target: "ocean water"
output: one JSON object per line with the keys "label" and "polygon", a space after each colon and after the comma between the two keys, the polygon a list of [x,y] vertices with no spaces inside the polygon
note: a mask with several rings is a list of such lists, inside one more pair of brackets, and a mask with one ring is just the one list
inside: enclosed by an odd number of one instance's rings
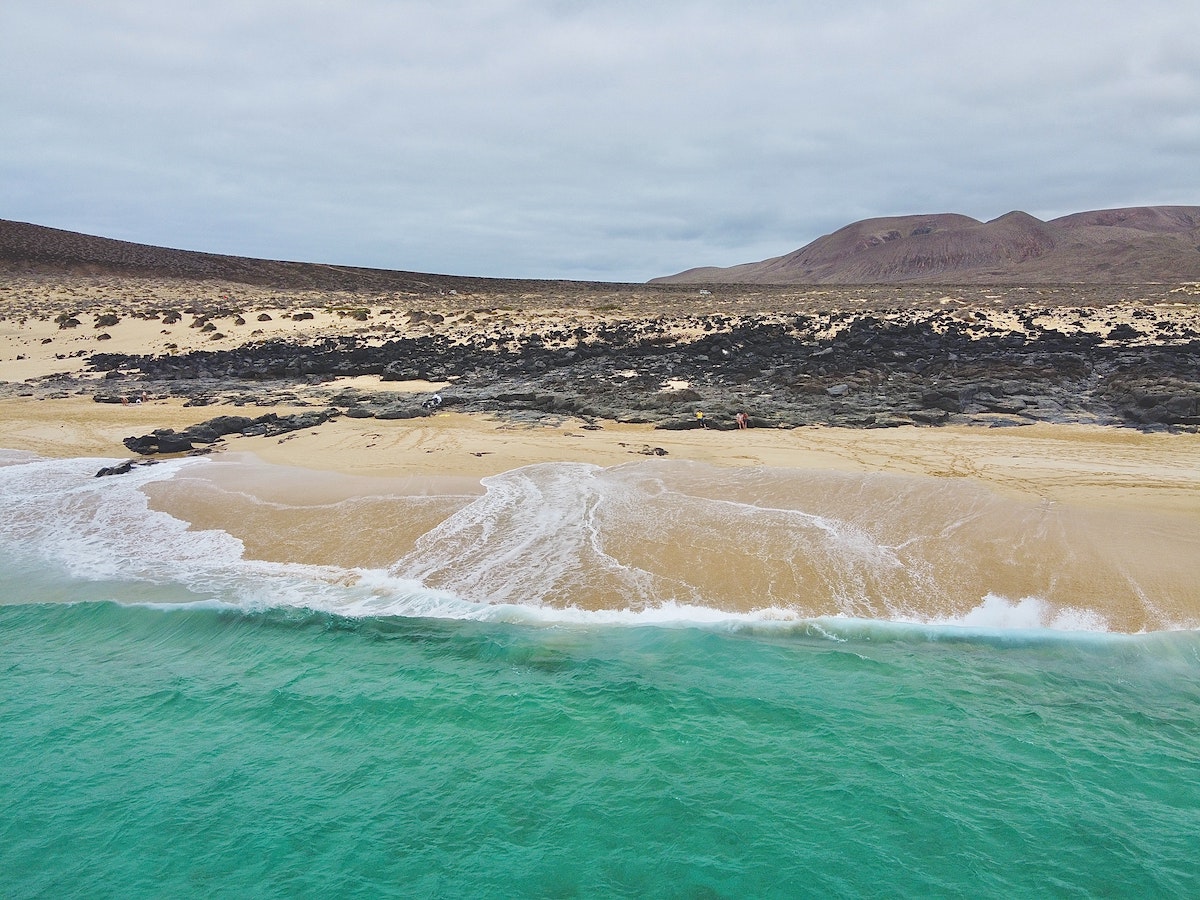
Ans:
{"label": "ocean water", "polygon": [[108,479],[91,477],[106,460],[55,460],[0,454],[0,897],[1057,896],[1200,896],[1200,638],[1195,525],[1160,514],[1137,519],[1002,498],[970,483],[777,471],[723,470],[656,459],[604,470],[569,463],[530,467],[473,484],[444,480],[382,482],[287,472],[244,459],[172,461]]}

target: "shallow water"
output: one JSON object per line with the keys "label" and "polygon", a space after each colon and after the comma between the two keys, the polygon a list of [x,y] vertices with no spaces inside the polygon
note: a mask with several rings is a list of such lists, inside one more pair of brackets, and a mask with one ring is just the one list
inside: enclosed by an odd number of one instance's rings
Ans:
{"label": "shallow water", "polygon": [[101,460],[47,460],[7,453],[0,468],[0,849],[0,896],[682,896],[1041,895],[1194,896],[1200,889],[1191,847],[1200,822],[1200,637],[1196,623],[1195,534],[1182,522],[1148,514],[1133,528],[1104,512],[1024,504],[966,482],[715,468],[655,460],[604,470],[570,464],[530,467],[470,485],[455,481],[370,482],[330,475],[296,482],[289,471],[198,459],[95,480]]}

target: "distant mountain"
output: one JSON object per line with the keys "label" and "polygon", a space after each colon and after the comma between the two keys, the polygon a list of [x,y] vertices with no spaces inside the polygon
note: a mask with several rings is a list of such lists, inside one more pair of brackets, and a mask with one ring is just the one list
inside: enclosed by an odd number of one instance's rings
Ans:
{"label": "distant mountain", "polygon": [[1017,210],[985,223],[957,213],[867,219],[847,226],[786,255],[727,268],[703,267],[656,279],[651,283],[847,284],[908,283],[1122,283],[1200,281],[1200,206],[1160,206],[1081,212],[1044,222]]}
{"label": "distant mountain", "polygon": [[38,225],[0,219],[0,274],[66,273],[157,278],[211,279],[284,288],[322,290],[401,291],[422,292],[455,289],[460,291],[510,289],[529,286],[562,285],[567,283],[432,274],[323,264],[266,260],[165,248],[98,237]]}

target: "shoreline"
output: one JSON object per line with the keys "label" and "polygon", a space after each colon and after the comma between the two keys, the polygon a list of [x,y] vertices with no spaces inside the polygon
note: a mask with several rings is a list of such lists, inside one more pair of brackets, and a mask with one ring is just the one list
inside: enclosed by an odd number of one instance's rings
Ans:
{"label": "shoreline", "polygon": [[[860,429],[825,427],[776,429],[662,431],[645,424],[596,423],[570,418],[554,424],[513,422],[497,415],[447,412],[417,419],[381,420],[343,416],[279,436],[228,436],[210,445],[213,459],[249,454],[265,463],[297,469],[385,479],[443,476],[474,481],[537,463],[582,462],[605,468],[648,458],[690,461],[720,467],[748,467],[976,480],[999,494],[1033,500],[1103,508],[1180,513],[1200,521],[1200,435],[1149,434],[1104,426],[1038,424],[1017,428],[987,429],[975,427]],[[93,457],[119,460],[139,458],[122,445],[122,439],[160,427],[185,428],[219,415],[255,415],[262,410],[243,406],[188,407],[173,398],[123,406],[76,397],[61,399],[0,399],[1,448],[52,457]],[[270,407],[272,413],[304,412],[306,407]]]}
{"label": "shoreline", "polygon": [[[777,607],[808,617],[839,615],[882,621],[1000,621],[1010,626],[1129,632],[1195,627],[1198,617],[1193,562],[1200,537],[1200,435],[1156,435],[1092,426],[859,430],[828,428],[661,432],[644,425],[517,424],[478,414],[445,413],[418,420],[384,421],[344,417],[280,436],[228,436],[201,458],[209,464],[148,476],[86,477],[76,486],[100,503],[126,503],[171,517],[170,536],[150,556],[169,560],[192,540],[226,542],[224,566],[318,566],[314,590],[374,590],[358,582],[363,577],[407,611],[407,590],[393,576],[472,602],[611,610],[694,604],[727,614]],[[8,449],[51,452],[59,458],[96,453],[96,476],[124,431],[146,418],[186,423],[214,412],[163,400],[127,407],[78,399],[0,402]],[[604,552],[594,559],[590,541],[599,539]],[[659,586],[644,597],[642,577]]]}

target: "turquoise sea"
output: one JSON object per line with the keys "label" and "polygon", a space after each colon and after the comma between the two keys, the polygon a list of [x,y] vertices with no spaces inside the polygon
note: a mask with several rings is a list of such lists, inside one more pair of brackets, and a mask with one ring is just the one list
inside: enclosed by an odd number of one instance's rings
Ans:
{"label": "turquoise sea", "polygon": [[[964,512],[1011,523],[1025,514],[977,494],[946,500],[957,525],[929,544],[870,529],[889,514],[879,505],[864,519],[799,509],[804,498],[767,510],[761,498],[786,494],[763,473],[736,476],[684,467],[619,471],[562,467],[490,478],[476,496],[399,490],[384,510],[377,495],[285,501],[269,490],[246,491],[237,463],[173,462],[112,478],[92,478],[104,460],[50,460],[9,452],[0,472],[0,897],[861,897],[1200,897],[1200,635],[1189,622],[1128,633],[1112,627],[1113,607],[1044,591],[1015,599],[957,587],[955,559],[994,544],[970,533]],[[639,504],[681,505],[679,480],[687,482],[688,521],[708,534],[731,502],[740,584],[764,603],[692,582],[685,526],[654,512],[652,533],[671,532],[675,554],[620,543]],[[286,522],[326,521],[329,541],[364,521],[362,554],[388,557],[386,517],[403,537],[385,567],[310,560],[316,541],[269,539]],[[805,552],[853,577],[793,568],[788,590],[811,583],[820,600],[787,605],[783,577],[764,560]],[[187,525],[180,504],[200,514],[213,493],[247,504],[226,529]],[[920,484],[823,485],[822,493],[908,495]],[[1046,530],[1047,554],[1087,532],[1060,523]],[[1186,604],[1192,560],[1182,560],[1171,608]],[[748,545],[760,546],[765,568],[747,573]],[[900,614],[902,592],[936,594],[936,609],[919,596]],[[987,569],[1003,582],[1002,558]]]}

